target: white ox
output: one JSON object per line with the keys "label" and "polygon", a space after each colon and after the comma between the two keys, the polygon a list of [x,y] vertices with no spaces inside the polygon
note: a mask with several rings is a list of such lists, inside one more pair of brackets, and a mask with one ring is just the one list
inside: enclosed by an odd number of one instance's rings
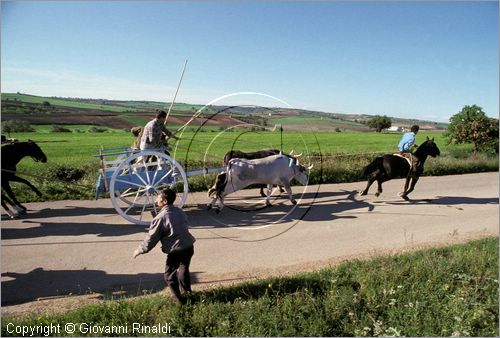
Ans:
{"label": "white ox", "polygon": [[284,155],[274,155],[263,158],[251,160],[236,158],[229,161],[226,171],[219,174],[213,186],[208,190],[208,196],[213,200],[208,206],[209,210],[216,205],[217,200],[220,200],[221,207],[216,210],[219,211],[224,207],[224,197],[253,184],[267,184],[266,205],[269,206],[269,202],[272,186],[277,185],[283,186],[287,192],[290,200],[294,205],[297,202],[293,198],[290,183],[294,178],[303,185],[307,185],[308,180],[307,169],[303,166],[298,164],[298,159]]}

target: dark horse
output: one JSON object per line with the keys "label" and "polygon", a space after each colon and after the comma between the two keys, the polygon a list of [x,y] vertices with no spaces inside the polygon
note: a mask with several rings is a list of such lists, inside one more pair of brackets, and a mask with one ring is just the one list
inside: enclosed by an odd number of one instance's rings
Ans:
{"label": "dark horse", "polygon": [[428,156],[436,157],[436,156],[440,155],[440,151],[434,141],[434,139],[427,139],[422,145],[420,145],[413,155],[418,159],[414,165],[414,169],[410,170],[410,165],[408,161],[400,156],[389,154],[379,157],[372,161],[364,170],[363,177],[368,177],[368,182],[365,190],[361,192],[361,195],[366,195],[371,185],[377,180],[378,185],[378,189],[374,196],[378,197],[382,192],[382,183],[394,178],[398,178],[402,177],[406,178],[404,190],[400,195],[403,199],[408,199],[407,195],[413,191],[418,180],[424,169],[424,164]]}
{"label": "dark horse", "polygon": [[30,140],[26,142],[18,142],[2,146],[1,151],[1,163],[2,175],[1,186],[2,188],[8,196],[7,198],[2,192],[2,197],[1,204],[9,214],[12,218],[13,217],[8,208],[6,202],[9,202],[16,210],[16,206],[21,209],[21,212],[25,212],[26,208],[19,203],[14,194],[10,186],[10,182],[19,182],[27,185],[39,196],[43,195],[35,186],[25,179],[16,176],[16,167],[23,157],[30,156],[36,162],[40,161],[44,163],[47,162],[47,157],[36,143]]}

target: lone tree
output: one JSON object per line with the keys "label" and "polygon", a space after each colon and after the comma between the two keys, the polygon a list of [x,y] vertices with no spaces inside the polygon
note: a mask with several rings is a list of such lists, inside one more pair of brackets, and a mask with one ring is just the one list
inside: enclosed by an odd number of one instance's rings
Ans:
{"label": "lone tree", "polygon": [[368,127],[375,129],[376,129],[376,132],[380,132],[384,129],[390,128],[392,124],[392,122],[390,118],[384,115],[385,116],[376,115],[368,121]]}
{"label": "lone tree", "polygon": [[498,154],[499,138],[499,120],[494,118],[489,118],[482,110],[482,108],[476,105],[464,106],[461,111],[450,118],[450,123],[448,126],[448,131],[446,135],[448,138],[449,143],[454,143],[458,144],[463,143],[474,143],[473,153],[477,153],[479,151],[494,151]]}

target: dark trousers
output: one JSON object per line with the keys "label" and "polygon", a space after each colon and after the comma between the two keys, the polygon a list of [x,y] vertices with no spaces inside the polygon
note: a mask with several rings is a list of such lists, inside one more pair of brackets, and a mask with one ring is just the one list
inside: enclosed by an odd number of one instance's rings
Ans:
{"label": "dark trousers", "polygon": [[179,287],[179,283],[183,290],[187,292],[191,292],[191,284],[189,267],[191,259],[194,254],[194,247],[172,252],[167,255],[166,266],[164,276],[165,283],[170,289],[173,295],[178,301],[183,302],[183,301]]}

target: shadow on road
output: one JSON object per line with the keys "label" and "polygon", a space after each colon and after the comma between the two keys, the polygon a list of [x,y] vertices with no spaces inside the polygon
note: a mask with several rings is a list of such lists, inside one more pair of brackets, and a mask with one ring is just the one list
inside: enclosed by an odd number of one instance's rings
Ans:
{"label": "shadow on road", "polygon": [[259,226],[269,225],[275,223],[291,222],[303,220],[312,221],[324,221],[333,220],[341,218],[354,218],[357,216],[338,216],[335,214],[358,209],[367,209],[367,211],[374,211],[374,206],[368,202],[356,199],[357,191],[349,191],[343,190],[332,192],[313,192],[305,193],[298,205],[295,206],[289,201],[287,196],[283,194],[272,201],[272,206],[268,207],[259,206],[255,208],[255,204],[245,204],[248,200],[263,203],[262,197],[252,197],[245,200],[237,199],[228,199],[226,207],[218,215],[214,210],[207,211],[205,205],[201,205],[191,206],[186,210],[192,227],[199,228],[218,228],[236,226],[240,227]]}
{"label": "shadow on road", "polygon": [[[129,297],[138,296],[148,293],[154,293],[164,289],[163,273],[114,274],[109,274],[101,270],[45,270],[41,267],[26,273],[2,273],[2,279],[7,277],[14,279],[1,282],[2,306],[9,305],[15,305],[46,298],[54,298],[79,295],[97,294],[97,298],[106,299],[113,297]],[[197,272],[191,274],[193,284],[197,282]]]}
{"label": "shadow on road", "polygon": [[348,212],[358,210],[365,210],[368,212],[372,212],[376,207],[367,201],[355,199],[359,191],[345,191],[345,189],[341,195],[348,195],[344,198],[340,199],[327,200],[321,199],[318,203],[313,205],[312,209],[304,219],[306,221],[323,221],[341,219],[350,219],[357,218],[357,216],[351,215],[337,215],[344,212]]}
{"label": "shadow on road", "polygon": [[116,215],[116,211],[113,207],[106,208],[102,208],[88,207],[90,208],[82,207],[63,207],[65,208],[56,209],[46,208],[39,210],[32,211],[28,210],[28,213],[21,218],[32,219],[44,218],[57,217],[72,217],[76,216],[99,215]]}
{"label": "shadow on road", "polygon": [[[39,210],[34,210],[28,209],[26,214],[19,215],[16,219],[32,219],[68,217],[72,217],[94,215],[116,215],[116,210],[113,208],[100,208],[70,207],[63,207],[65,208],[56,209],[46,208]],[[12,219],[6,214],[1,214],[1,221],[7,221]]]}
{"label": "shadow on road", "polygon": [[101,237],[108,237],[125,236],[138,233],[143,233],[147,230],[144,227],[131,224],[114,224],[92,223],[40,223],[27,220],[22,223],[29,223],[36,224],[37,226],[26,228],[7,228],[8,224],[2,225],[1,238],[3,240],[19,239],[28,238],[35,238],[49,236],[76,236],[92,234]]}
{"label": "shadow on road", "polygon": [[398,201],[385,202],[383,203],[395,205],[416,204],[428,204],[451,205],[458,205],[463,204],[474,205],[495,204],[499,204],[499,197],[489,198],[478,198],[462,196],[436,196],[435,198],[425,199],[411,199],[407,201],[404,200]]}
{"label": "shadow on road", "polygon": [[[109,274],[101,270],[46,270],[42,268],[37,268],[27,273],[2,273],[2,279],[7,278],[11,280],[1,282],[2,301],[1,306],[17,305],[33,301],[54,298],[61,298],[69,296],[88,295],[94,295],[98,299],[104,299],[140,296],[146,294],[158,293],[166,288],[162,273],[114,274]],[[199,281],[199,276],[205,272],[191,272],[191,278],[192,284],[208,284],[226,282],[235,282],[245,280],[247,278],[214,279]]]}

